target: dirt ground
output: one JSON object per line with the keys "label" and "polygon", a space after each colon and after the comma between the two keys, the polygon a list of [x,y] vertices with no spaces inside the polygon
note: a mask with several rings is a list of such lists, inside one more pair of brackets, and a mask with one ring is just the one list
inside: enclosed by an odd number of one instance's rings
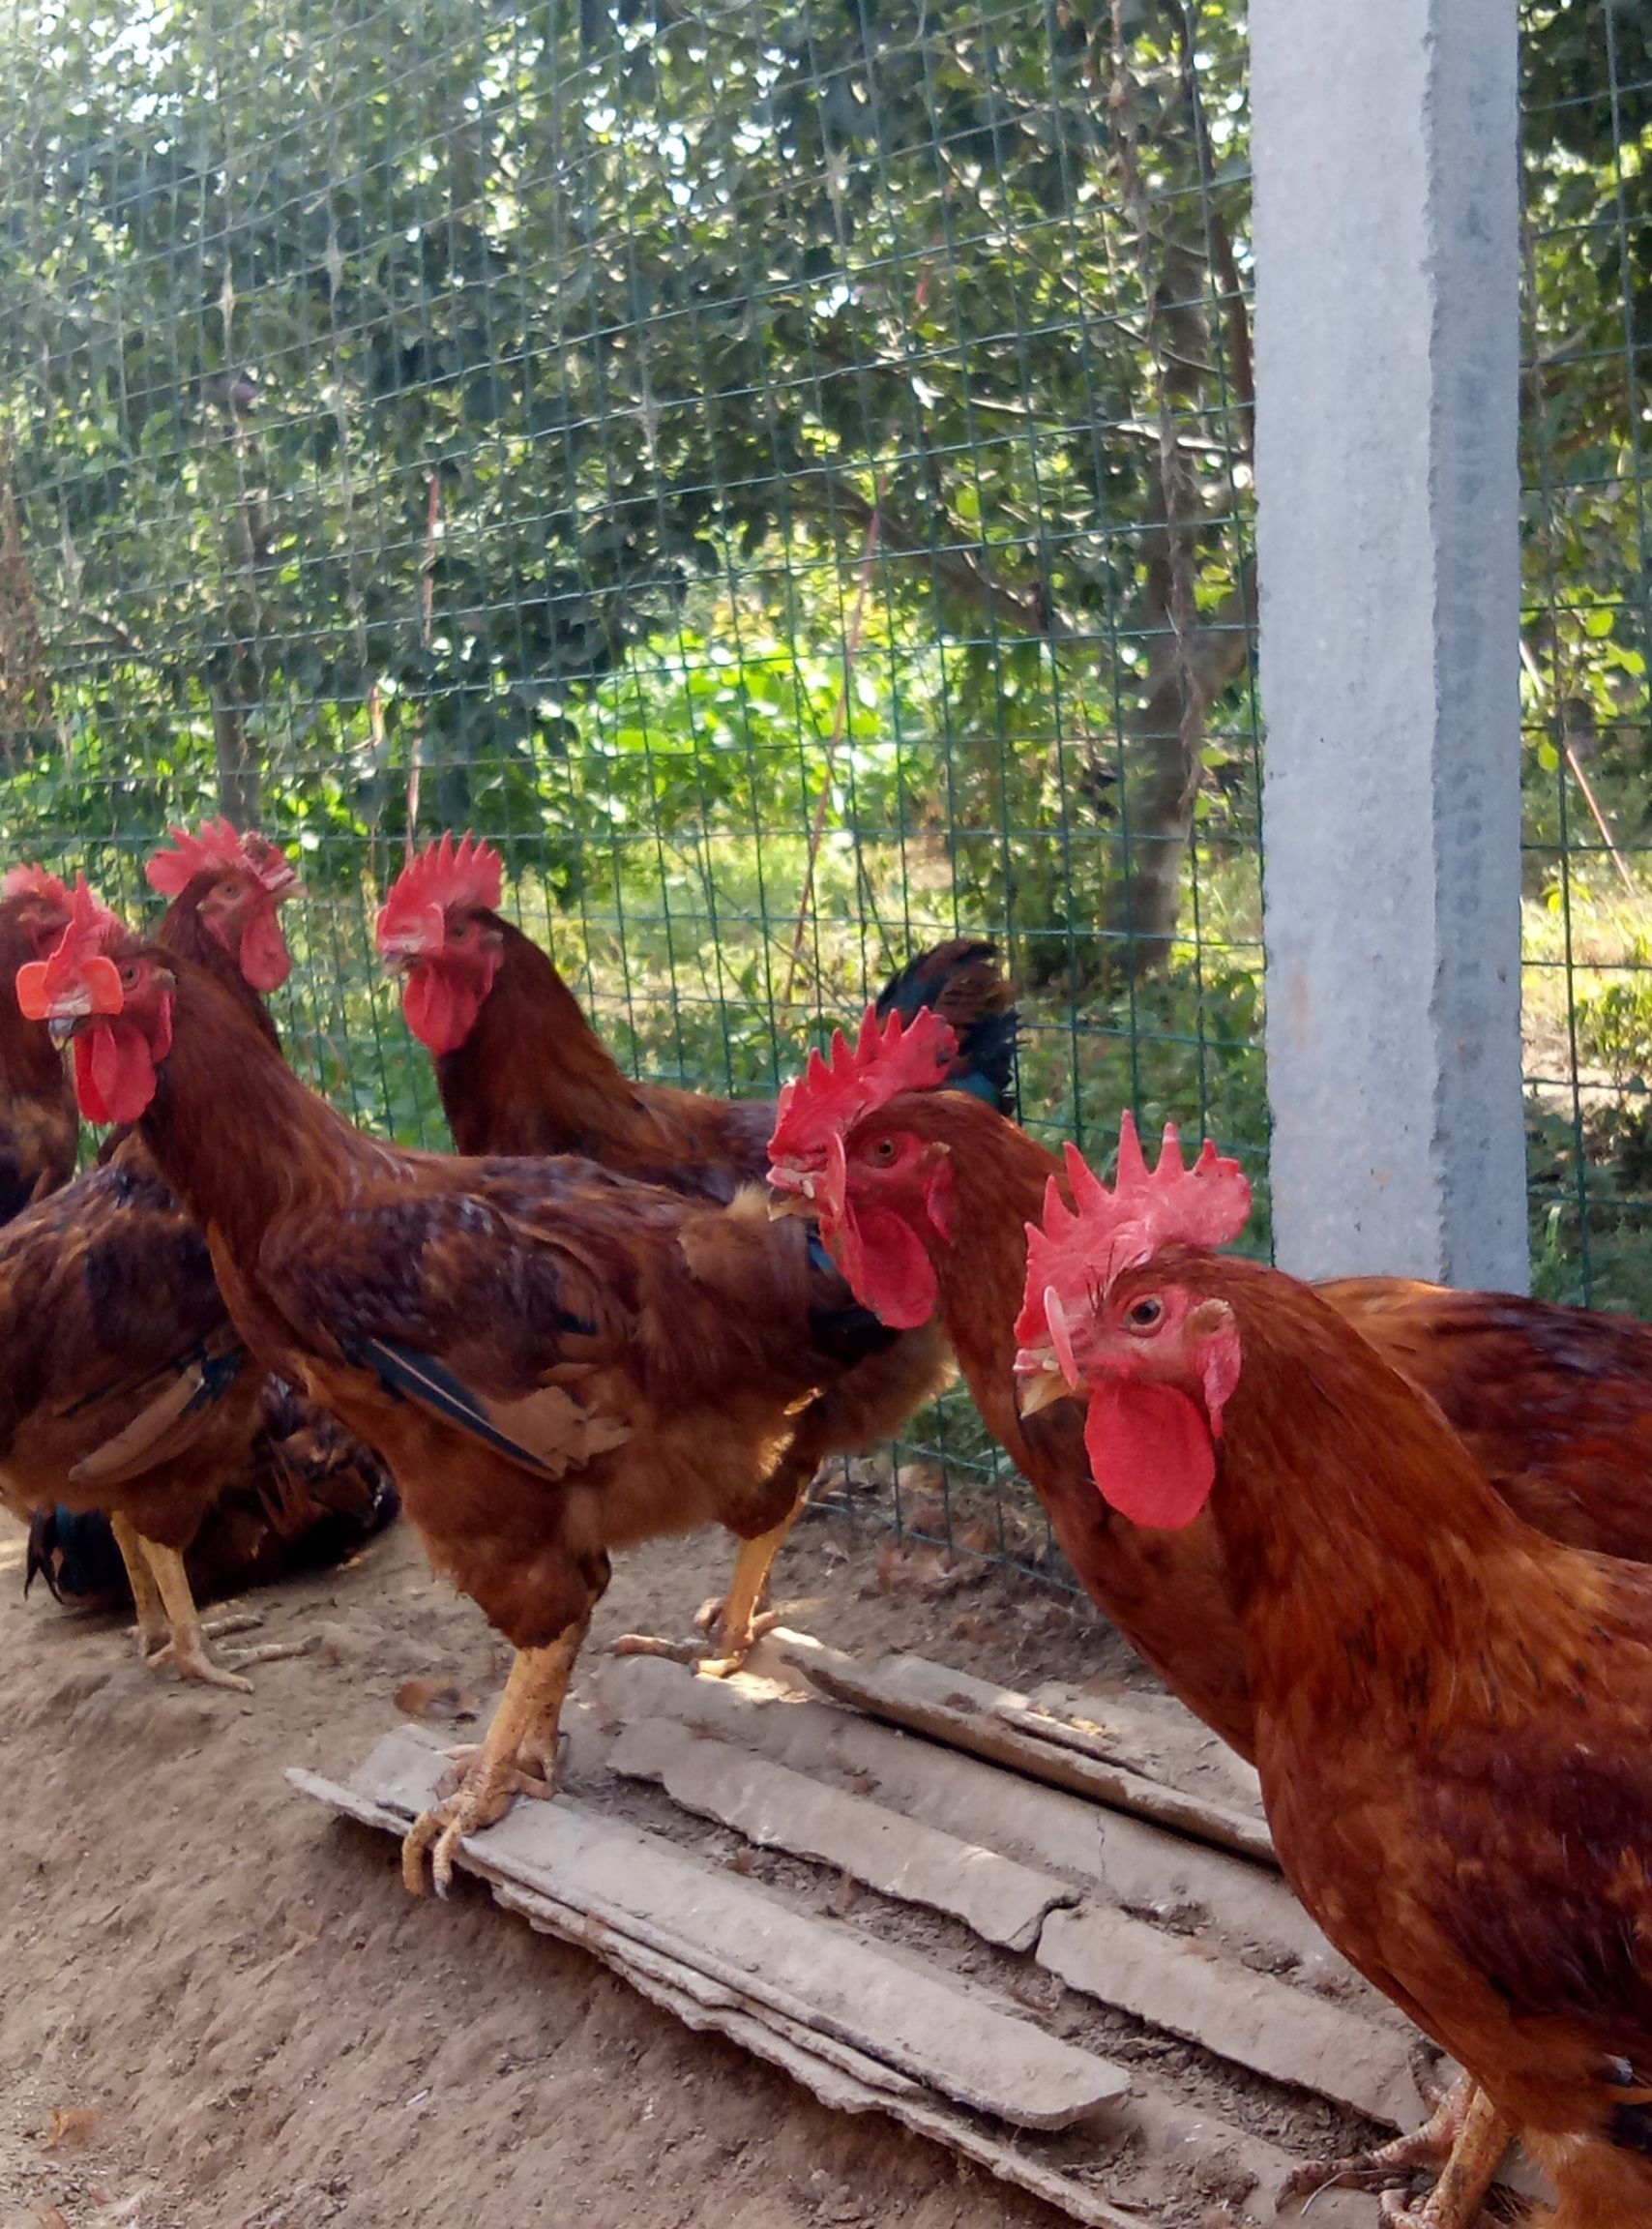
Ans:
{"label": "dirt ground", "polygon": [[[342,2225],[586,2224],[595,2229],[805,2229],[900,2222],[904,2229],[1050,2229],[1056,2217],[879,2119],[840,2117],[719,2039],[693,2036],[584,1957],[504,1918],[473,1883],[445,1906],[405,1896],[388,1839],[334,1821],[283,1783],[287,1765],[344,1773],[394,1720],[404,1681],[449,1681],[483,1701],[506,1663],[478,1612],[430,1574],[411,1531],[399,1524],[349,1569],[256,1597],[270,1639],[315,1636],[311,1655],[255,1669],[251,1700],[188,1686],[142,1666],[119,1622],[20,1598],[21,1537],[0,1519],[0,1689],[7,1700],[10,1881],[0,1962],[0,2229],[308,2229]],[[835,1518],[811,1517],[781,1564],[778,1595],[788,1621],[864,1653],[909,1647],[1009,1682],[1127,1674],[1128,1653],[1087,1609],[994,1577],[955,1589],[930,1551],[898,1551]],[[723,1536],[710,1533],[622,1559],[591,1647],[628,1628],[680,1633],[727,1567]]]}

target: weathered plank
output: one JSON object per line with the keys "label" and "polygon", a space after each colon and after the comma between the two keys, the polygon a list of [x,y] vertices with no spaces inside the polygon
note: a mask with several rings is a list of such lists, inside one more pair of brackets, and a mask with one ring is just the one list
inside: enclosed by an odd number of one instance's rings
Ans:
{"label": "weathered plank", "polygon": [[692,1969],[639,1948],[631,1939],[610,1933],[594,1942],[582,1914],[502,1879],[491,1884],[498,1901],[541,1929],[590,1949],[644,1995],[694,2030],[719,2033],[794,2078],[829,2107],[847,2112],[878,2111],[985,2167],[998,2179],[1031,2193],[1091,2229],[1140,2229],[1140,2214],[1121,2213],[1087,2185],[1031,2158],[929,2091],[814,2033],[726,1992],[718,1994]]}
{"label": "weathered plank", "polygon": [[1212,1955],[1206,1947],[1111,1909],[1093,1905],[1050,1914],[1035,1953],[1038,1963],[1072,1987],[1188,2039],[1262,2076],[1315,2092],[1375,2121],[1398,2127],[1419,2119],[1420,2100],[1409,2062],[1414,2035],[1380,2025],[1302,1990]]}
{"label": "weathered plank", "polygon": [[[1365,2116],[1398,2126],[1419,2118],[1421,2105],[1409,2061],[1416,2033],[1363,1984],[1357,2010],[1254,1969],[1213,1945],[1087,1898],[1079,1908],[1051,1877],[1017,1867],[1024,1883],[1002,1916],[1026,1917],[1016,1948],[1037,1943],[1036,1961],[1073,1988],[1210,2050],[1254,2073],[1317,2093]],[[726,1739],[696,1739],[677,1720],[653,1717],[627,1724],[608,1750],[612,1770],[660,1782],[679,1802],[754,1838],[841,1866],[887,1893],[965,1916],[971,1863],[994,1861],[991,1851],[918,1828],[860,1796],[826,1789]],[[700,1681],[655,1659],[649,1664],[702,1694],[724,1725],[757,1738],[768,1721],[789,1729],[810,1704],[745,1709],[723,1682]],[[917,1744],[917,1778],[937,1764],[994,1778],[1000,1810],[1006,1785],[989,1768]],[[1245,1887],[1263,1886],[1288,1896],[1283,1884],[1237,1859],[1208,1854]],[[1131,1821],[1165,1852],[1177,1849],[1177,1839]],[[902,1863],[915,1835],[917,1863]],[[886,1744],[903,1739],[878,1728]]]}
{"label": "weathered plank", "polygon": [[[553,1802],[519,1802],[502,1822],[464,1845],[477,1868],[576,1907],[598,1927],[614,1927],[734,1985],[757,2004],[780,1999],[777,2008],[816,2028],[976,2110],[1021,2127],[1068,2127],[1129,2090],[1124,2069],[1045,2034],[983,1988],[952,1979],[789,1904],[764,1886],[707,1864],[673,1845],[559,1796]],[[406,1823],[430,1801],[443,1768],[442,1758],[402,1733],[382,1740],[347,1788],[330,1788],[325,1798],[347,1810],[365,1800],[380,1823],[386,1811]]]}
{"label": "weathered plank", "polygon": [[989,1943],[1018,1951],[1031,1948],[1049,1911],[1077,1899],[1073,1888],[979,1845],[971,1844],[744,1750],[689,1734],[679,1720],[657,1718],[629,1724],[615,1739],[608,1753],[609,1768],[623,1776],[657,1782],[682,1808],[717,1820],[757,1845],[835,1866],[885,1895],[950,1915]]}
{"label": "weathered plank", "polygon": [[[1141,1775],[1263,1816],[1259,1779],[1252,1768],[1169,1694],[1146,1689],[1098,1691],[1051,1679],[1033,1686],[1023,1698],[1002,1689],[1007,1705],[1071,1723],[1105,1737],[1112,1759]],[[990,1696],[991,1684],[982,1680],[981,1687]],[[933,1673],[940,1678],[945,1668],[937,1665]]]}
{"label": "weathered plank", "polygon": [[664,1716],[752,1750],[810,1776],[828,1776],[937,1829],[1055,1874],[1089,1893],[1149,1917],[1162,1911],[1227,1953],[1313,1987],[1331,1984],[1343,2000],[1399,2028],[1401,2019],[1334,1950],[1278,1873],[1076,1795],[1018,1777],[1010,1783],[990,1763],[870,1718],[855,1709],[817,1698],[802,1700],[759,1677],[703,1679],[666,1658],[604,1657],[597,1667],[596,1706],[610,1726]]}
{"label": "weathered plank", "polygon": [[1023,1733],[970,1694],[961,1675],[942,1697],[934,1693],[935,1667],[927,1665],[916,1679],[909,1668],[923,1660],[893,1656],[868,1666],[818,1644],[804,1644],[795,1637],[784,1657],[820,1691],[895,1724],[901,1725],[1039,1780],[1057,1786],[1267,1865],[1277,1863],[1265,1823],[1238,1808],[1149,1780],[1126,1768]]}
{"label": "weathered plank", "polygon": [[[775,2008],[773,1989],[752,1996],[753,1979],[693,1945],[692,1964],[664,1947],[670,1938],[645,1921],[611,1920],[545,1887],[527,1887],[482,1858],[486,1835],[461,1852],[460,1864],[487,1880],[496,1900],[536,1926],[586,1950],[689,2026],[717,2032],[787,2073],[832,2108],[852,2112],[877,2110],[1095,2229],[1141,2229],[1140,2204],[1110,2202],[1090,2173],[1077,2176],[1036,2156],[913,2078],[810,2024],[808,2006],[794,1997],[792,2014]],[[1263,2140],[1186,2104],[1147,2073],[1134,2079],[1130,2093],[1105,2105],[1098,2133],[1124,2143],[1132,2160],[1162,2160],[1195,2188],[1251,2183],[1260,2201],[1272,2196],[1295,2159]],[[398,1738],[416,1751],[414,1759],[395,1760],[379,1784],[391,1799],[294,1769],[286,1776],[296,1787],[348,1815],[398,1834],[410,1817],[409,1803],[442,1768],[441,1754],[410,1729]],[[1328,2229],[1374,2229],[1375,2204],[1357,2192],[1328,2192],[1314,2207]],[[538,1816],[564,1806],[521,1806]]]}

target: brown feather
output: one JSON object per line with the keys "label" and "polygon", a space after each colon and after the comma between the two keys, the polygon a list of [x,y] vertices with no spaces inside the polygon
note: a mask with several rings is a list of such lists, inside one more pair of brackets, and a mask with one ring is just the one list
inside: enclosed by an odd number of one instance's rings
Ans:
{"label": "brown feather", "polygon": [[[848,1373],[811,1347],[813,1314],[840,1281],[811,1262],[805,1228],[627,1181],[581,1160],[458,1159],[400,1152],[362,1136],[298,1082],[209,976],[177,962],[172,1046],[141,1130],[146,1144],[210,1238],[221,1288],[239,1329],[266,1365],[292,1377],[385,1456],[431,1554],[518,1648],[544,1647],[575,1620],[604,1581],[609,1550],[717,1520],[747,1538],[769,1531],[790,1505],[796,1481],[781,1463],[798,1431],[798,1404]],[[578,1449],[562,1433],[563,1475],[516,1465],[460,1424],[398,1391],[373,1360],[375,1341],[426,1357],[491,1415],[577,1417]]]}

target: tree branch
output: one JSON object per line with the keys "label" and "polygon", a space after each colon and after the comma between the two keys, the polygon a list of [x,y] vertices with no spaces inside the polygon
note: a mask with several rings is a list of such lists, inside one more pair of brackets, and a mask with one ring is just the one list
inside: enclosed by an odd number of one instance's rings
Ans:
{"label": "tree branch", "polygon": [[820,472],[792,484],[792,501],[814,517],[846,521],[864,534],[876,517],[879,521],[881,546],[886,554],[926,561],[940,583],[962,600],[981,606],[998,625],[1018,634],[1053,639],[1071,631],[1053,611],[1043,584],[1021,592],[994,580],[961,549],[936,549],[922,529],[864,496],[852,484],[834,473]]}

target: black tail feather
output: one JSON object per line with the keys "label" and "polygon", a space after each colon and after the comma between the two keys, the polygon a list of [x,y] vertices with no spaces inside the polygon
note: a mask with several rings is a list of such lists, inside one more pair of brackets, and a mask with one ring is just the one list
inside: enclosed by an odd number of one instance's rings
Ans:
{"label": "black tail feather", "polygon": [[995,945],[987,939],[958,938],[921,952],[891,979],[877,999],[875,1012],[883,1019],[893,1010],[908,1021],[926,1005],[933,1009],[958,1033],[959,1051],[948,1078],[949,1086],[970,1091],[1013,1118],[1017,1114],[1016,1058],[1018,1018]]}

